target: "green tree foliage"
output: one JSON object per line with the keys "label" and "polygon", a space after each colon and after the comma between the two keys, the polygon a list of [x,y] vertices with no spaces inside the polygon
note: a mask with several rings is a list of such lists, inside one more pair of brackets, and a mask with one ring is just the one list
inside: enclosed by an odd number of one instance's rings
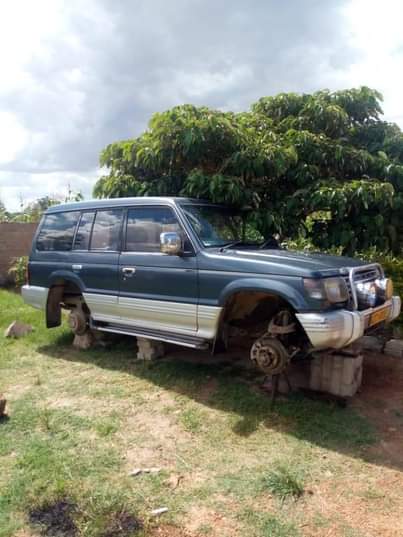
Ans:
{"label": "green tree foliage", "polygon": [[0,198],[0,222],[9,220],[8,219],[8,214],[6,210],[5,206]]}
{"label": "green tree foliage", "polygon": [[321,248],[340,247],[345,253],[374,246],[380,249],[398,251],[403,241],[403,222],[400,216],[403,210],[403,134],[397,125],[382,121],[381,93],[366,87],[333,92],[325,91],[302,95],[291,93],[262,98],[252,106],[250,111],[241,113],[225,112],[189,105],[180,106],[152,116],[147,130],[136,139],[112,143],[101,152],[100,162],[109,172],[96,183],[93,194],[98,197],[111,197],[147,195],[182,195],[229,203],[235,206],[253,208],[255,227],[265,235],[276,232],[289,237],[304,236]]}
{"label": "green tree foliage", "polygon": [[[82,193],[73,191],[68,187],[67,195],[54,197],[47,195],[33,201],[24,206],[23,203],[20,211],[13,213],[6,213],[6,220],[14,222],[39,222],[44,212],[50,207],[62,203],[80,201],[84,199]],[[0,208],[0,219],[1,217],[1,206]]]}

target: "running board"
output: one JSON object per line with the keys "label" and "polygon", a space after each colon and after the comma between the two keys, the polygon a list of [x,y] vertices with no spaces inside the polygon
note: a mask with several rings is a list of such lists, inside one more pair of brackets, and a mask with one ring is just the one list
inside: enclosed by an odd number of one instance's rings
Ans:
{"label": "running board", "polygon": [[102,321],[96,321],[91,318],[90,325],[91,328],[102,331],[146,338],[198,349],[207,349],[209,345],[207,340],[188,335],[179,335],[161,331],[140,327],[134,327],[116,323],[106,323]]}

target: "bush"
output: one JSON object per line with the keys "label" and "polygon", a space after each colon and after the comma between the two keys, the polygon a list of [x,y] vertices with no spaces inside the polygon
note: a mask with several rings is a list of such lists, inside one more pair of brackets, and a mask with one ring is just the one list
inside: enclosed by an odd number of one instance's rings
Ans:
{"label": "bush", "polygon": [[21,287],[25,283],[26,279],[26,275],[28,264],[28,260],[29,260],[28,256],[22,256],[14,259],[14,261],[8,272],[12,276],[17,287]]}
{"label": "bush", "polygon": [[[397,257],[389,253],[378,252],[375,248],[367,251],[355,254],[357,257],[370,262],[379,262],[383,267],[387,276],[393,280],[394,288],[394,294],[403,297],[403,257],[401,256]],[[403,311],[396,321],[400,324],[403,324]]]}

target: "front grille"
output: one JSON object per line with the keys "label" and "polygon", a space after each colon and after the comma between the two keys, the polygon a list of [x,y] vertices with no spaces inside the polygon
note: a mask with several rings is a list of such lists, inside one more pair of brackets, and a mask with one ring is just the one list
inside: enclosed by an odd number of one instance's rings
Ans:
{"label": "front grille", "polygon": [[357,270],[353,275],[353,279],[355,284],[360,282],[361,283],[373,281],[380,277],[380,271],[378,267],[374,267],[376,268],[365,268],[361,270]]}
{"label": "front grille", "polygon": [[344,276],[343,277],[343,278],[345,281],[348,291],[349,298],[348,301],[349,306],[351,306],[353,303],[353,295],[351,286],[350,279],[348,275]]}

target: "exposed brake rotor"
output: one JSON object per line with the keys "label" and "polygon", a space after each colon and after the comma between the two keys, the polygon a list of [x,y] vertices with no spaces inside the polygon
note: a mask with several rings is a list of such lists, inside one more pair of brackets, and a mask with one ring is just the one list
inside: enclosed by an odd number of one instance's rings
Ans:
{"label": "exposed brake rotor", "polygon": [[251,349],[250,356],[251,360],[267,375],[277,375],[285,371],[291,358],[283,344],[277,339],[272,337],[266,333],[255,341]]}
{"label": "exposed brake rotor", "polygon": [[70,328],[74,334],[79,335],[83,335],[86,331],[88,326],[86,317],[84,313],[83,313],[81,309],[77,309],[70,312],[68,319],[68,323]]}

